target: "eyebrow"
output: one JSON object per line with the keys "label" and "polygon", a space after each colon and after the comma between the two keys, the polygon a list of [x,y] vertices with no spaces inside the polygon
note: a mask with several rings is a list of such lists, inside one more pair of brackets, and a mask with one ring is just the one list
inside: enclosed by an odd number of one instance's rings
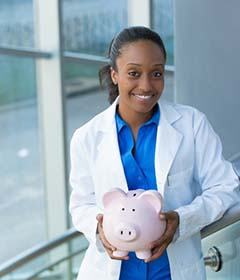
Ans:
{"label": "eyebrow", "polygon": [[[129,62],[131,63],[127,63],[127,65],[130,65],[141,66],[141,64],[133,63]],[[163,66],[165,65],[160,63],[159,64],[155,64],[152,66]]]}

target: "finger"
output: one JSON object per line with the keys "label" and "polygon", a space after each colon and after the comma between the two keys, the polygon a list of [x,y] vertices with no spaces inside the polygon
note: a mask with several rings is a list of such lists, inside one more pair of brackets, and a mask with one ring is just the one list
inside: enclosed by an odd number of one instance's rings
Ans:
{"label": "finger", "polygon": [[177,223],[169,223],[167,219],[167,225],[165,231],[161,237],[157,240],[152,242],[149,244],[149,248],[152,248],[156,246],[160,246],[163,242],[167,241],[171,242],[172,241],[178,226]]}
{"label": "finger", "polygon": [[171,230],[170,230],[164,234],[161,238],[155,241],[150,243],[148,248],[152,250],[155,248],[157,248],[163,246],[165,244],[167,244],[167,246],[172,242],[174,235],[175,232]]}
{"label": "finger", "polygon": [[102,214],[98,214],[96,217],[97,221],[100,223],[102,223],[103,219],[103,215]]}
{"label": "finger", "polygon": [[110,244],[106,238],[103,230],[102,227],[99,227],[99,237],[101,241],[105,248],[107,248],[111,250],[111,251],[115,251],[116,249],[115,247]]}
{"label": "finger", "polygon": [[165,245],[162,246],[157,248],[153,251],[153,255],[149,258],[144,260],[147,264],[149,262],[157,259],[163,254],[167,247],[166,243]]}
{"label": "finger", "polygon": [[110,249],[108,250],[114,251],[117,249],[109,243],[105,237],[104,233],[103,232],[100,236],[100,240],[101,240],[105,248]]}
{"label": "finger", "polygon": [[166,213],[160,213],[160,219],[163,220],[167,220],[167,216]]}
{"label": "finger", "polygon": [[111,259],[120,260],[128,260],[129,258],[129,256],[121,257],[117,257],[113,255],[113,251],[111,249],[105,248],[107,253]]}
{"label": "finger", "polygon": [[117,257],[112,254],[110,257],[112,258],[110,259],[121,260],[129,260],[129,256],[121,257]]}
{"label": "finger", "polygon": [[154,249],[155,247],[159,247],[163,244],[168,240],[168,235],[164,234],[161,238],[157,240],[150,243],[148,248],[150,249]]}

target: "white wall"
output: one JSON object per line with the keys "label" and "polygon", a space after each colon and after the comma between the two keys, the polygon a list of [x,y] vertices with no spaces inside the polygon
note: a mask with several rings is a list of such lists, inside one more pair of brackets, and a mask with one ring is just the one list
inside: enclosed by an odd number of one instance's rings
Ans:
{"label": "white wall", "polygon": [[240,7],[240,0],[234,0],[227,1],[223,0],[201,0],[196,1],[188,0],[174,1],[175,57],[175,61],[176,71],[175,75],[176,93],[176,101],[180,103],[189,104],[195,106],[205,113],[211,122],[215,130],[220,136],[223,142],[224,150],[224,156],[229,157],[240,152],[240,57],[239,53],[240,49],[240,19],[239,15]]}

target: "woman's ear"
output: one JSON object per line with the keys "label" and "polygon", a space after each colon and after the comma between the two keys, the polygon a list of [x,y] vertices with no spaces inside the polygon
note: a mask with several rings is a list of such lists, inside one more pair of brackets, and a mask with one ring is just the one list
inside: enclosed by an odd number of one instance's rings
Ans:
{"label": "woman's ear", "polygon": [[118,81],[117,77],[118,75],[117,76],[117,71],[115,71],[111,66],[110,68],[111,78],[114,84],[117,85]]}

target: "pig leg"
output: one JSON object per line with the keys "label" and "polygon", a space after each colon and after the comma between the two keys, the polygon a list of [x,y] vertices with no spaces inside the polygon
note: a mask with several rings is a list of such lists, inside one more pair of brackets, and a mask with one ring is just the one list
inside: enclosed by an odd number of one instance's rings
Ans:
{"label": "pig leg", "polygon": [[116,250],[117,251],[113,251],[113,256],[116,257],[124,257],[128,255],[128,251]]}
{"label": "pig leg", "polygon": [[140,251],[136,251],[136,254],[137,258],[142,259],[146,259],[152,256],[151,250],[142,250]]}

